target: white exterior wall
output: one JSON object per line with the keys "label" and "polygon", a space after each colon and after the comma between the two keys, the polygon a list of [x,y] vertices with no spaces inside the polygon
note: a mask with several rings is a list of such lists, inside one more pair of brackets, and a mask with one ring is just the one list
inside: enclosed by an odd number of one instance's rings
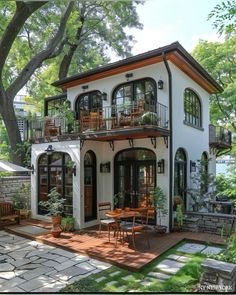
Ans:
{"label": "white exterior wall", "polygon": [[[187,165],[187,187],[191,186],[190,181],[190,160],[195,162],[201,159],[202,152],[206,152],[209,156],[209,99],[209,94],[195,82],[184,73],[181,71],[174,65],[170,63],[171,70],[172,74],[173,86],[173,168],[174,166],[174,162],[175,154],[178,148],[182,148],[186,151]],[[188,88],[192,89],[199,97],[201,103],[202,130],[184,124],[184,90]]]}
{"label": "white exterior wall", "polygon": [[[86,83],[85,84],[73,87],[67,90],[67,95],[68,99],[71,103],[72,108],[74,109],[76,99],[78,96],[80,94],[96,90],[107,93],[107,101],[103,101],[103,107],[111,106],[112,97],[112,93],[115,87],[122,83],[126,83],[127,79],[125,76],[126,72],[119,74],[109,77]],[[160,79],[164,81],[164,90],[157,90],[157,98],[158,102],[167,106],[168,106],[168,90],[167,86],[168,78],[167,73],[165,67],[163,63],[159,63],[152,65],[148,66],[138,69],[127,72],[128,73],[133,72],[133,77],[128,79],[131,81],[140,79],[145,78],[153,78],[157,83]],[[83,85],[88,85],[88,89],[84,90],[82,88]]]}

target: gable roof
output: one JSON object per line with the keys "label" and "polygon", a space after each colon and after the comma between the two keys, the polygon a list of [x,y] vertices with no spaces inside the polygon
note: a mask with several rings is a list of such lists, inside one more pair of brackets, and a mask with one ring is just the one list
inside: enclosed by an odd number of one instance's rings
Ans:
{"label": "gable roof", "polygon": [[90,70],[85,72],[74,75],[70,77],[64,78],[53,83],[52,85],[58,87],[65,89],[107,77],[124,72],[136,69],[144,66],[149,65],[163,61],[164,59],[169,60],[184,72],[207,91],[211,94],[224,91],[223,89],[207,72],[181,45],[179,42],[175,42],[169,45],[140,54],[115,62],[104,65]]}

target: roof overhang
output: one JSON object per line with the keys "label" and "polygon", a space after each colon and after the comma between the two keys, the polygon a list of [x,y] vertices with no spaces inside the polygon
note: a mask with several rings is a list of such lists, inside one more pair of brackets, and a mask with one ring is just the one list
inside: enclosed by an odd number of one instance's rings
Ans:
{"label": "roof overhang", "polygon": [[62,79],[53,83],[54,86],[59,87],[65,90],[69,88],[83,84],[100,79],[108,77],[122,73],[140,68],[157,63],[161,62],[165,59],[170,61],[190,77],[203,88],[209,93],[211,94],[224,91],[223,89],[202,67],[180,44],[179,41],[171,44],[148,52],[134,56],[128,58],[123,60],[112,63],[90,70],[86,72]]}

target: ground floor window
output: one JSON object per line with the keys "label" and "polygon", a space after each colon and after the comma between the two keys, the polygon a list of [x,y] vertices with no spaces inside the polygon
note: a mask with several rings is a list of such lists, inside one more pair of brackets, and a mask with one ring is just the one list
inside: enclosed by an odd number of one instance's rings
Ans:
{"label": "ground floor window", "polygon": [[96,166],[96,156],[93,151],[89,151],[85,154],[84,159],[84,207],[85,221],[89,221],[97,218],[97,187]]}
{"label": "ground floor window", "polygon": [[155,153],[150,150],[146,149],[137,148],[133,149],[124,150],[118,153],[115,158],[114,169],[115,194],[120,193],[122,196],[119,200],[118,207],[124,208],[125,207],[135,208],[142,207],[152,207],[152,191],[156,184],[156,157]]}
{"label": "ground floor window", "polygon": [[[68,215],[73,215],[73,169],[70,164],[71,163],[71,159],[69,155],[65,153],[55,152],[51,154],[53,155],[48,155],[45,153],[40,156],[38,162],[38,202],[47,200],[47,196],[51,189],[55,187],[58,192],[62,197],[66,199],[64,207],[64,214],[70,216]],[[38,205],[38,214],[44,215],[47,213],[44,208]]]}
{"label": "ground floor window", "polygon": [[174,168],[174,196],[179,196],[181,197],[186,209],[186,189],[187,169],[187,165],[186,154],[184,150],[185,149],[179,148],[176,153],[175,157]]}

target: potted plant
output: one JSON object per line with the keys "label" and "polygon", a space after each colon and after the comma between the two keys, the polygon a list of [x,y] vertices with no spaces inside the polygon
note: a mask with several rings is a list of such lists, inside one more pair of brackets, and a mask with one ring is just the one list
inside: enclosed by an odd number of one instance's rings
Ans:
{"label": "potted plant", "polygon": [[16,193],[12,200],[13,206],[15,209],[19,209],[21,217],[29,218],[31,212],[30,209],[30,184],[26,183],[23,183],[19,188]]}
{"label": "potted plant", "polygon": [[119,192],[113,196],[113,207],[114,209],[120,207],[121,203],[120,205],[121,202],[120,201],[124,198],[124,194],[123,192]]}
{"label": "potted plant", "polygon": [[66,216],[68,217],[63,217],[61,221],[62,230],[66,232],[69,232],[74,231],[75,219],[75,217],[71,216]]}
{"label": "potted plant", "polygon": [[162,219],[167,215],[166,202],[166,197],[163,191],[160,187],[155,187],[153,191],[153,205],[156,211],[158,222],[159,223],[155,226],[155,230],[159,233],[165,233],[167,229],[167,227],[163,225],[162,224]]}
{"label": "potted plant", "polygon": [[183,212],[182,205],[180,204],[178,204],[176,210],[176,220],[178,228],[176,228],[180,231],[182,229],[184,217]]}
{"label": "potted plant", "polygon": [[65,201],[57,191],[55,187],[51,189],[49,194],[46,196],[48,196],[48,200],[46,201],[41,201],[40,200],[39,205],[43,207],[48,211],[48,215],[52,216],[51,217],[53,226],[52,233],[54,236],[58,237],[58,233],[62,231],[61,226],[60,228],[61,218],[61,214],[63,213],[64,207],[64,203]]}

